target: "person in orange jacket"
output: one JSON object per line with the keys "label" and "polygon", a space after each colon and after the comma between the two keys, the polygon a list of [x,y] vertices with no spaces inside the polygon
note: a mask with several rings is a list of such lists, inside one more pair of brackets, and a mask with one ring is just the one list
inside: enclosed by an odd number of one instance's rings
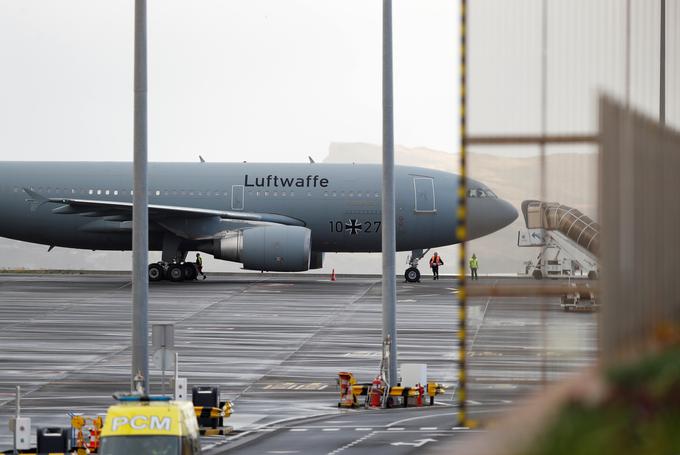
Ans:
{"label": "person in orange jacket", "polygon": [[438,272],[439,267],[443,265],[444,264],[441,258],[436,251],[431,258],[429,262],[431,268],[433,273],[433,280],[438,280],[439,278],[439,270]]}

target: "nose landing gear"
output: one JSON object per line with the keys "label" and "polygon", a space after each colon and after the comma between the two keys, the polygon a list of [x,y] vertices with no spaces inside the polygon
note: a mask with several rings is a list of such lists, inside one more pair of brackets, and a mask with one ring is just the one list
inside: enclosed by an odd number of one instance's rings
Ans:
{"label": "nose landing gear", "polygon": [[425,256],[429,250],[417,249],[419,250],[412,250],[411,254],[408,260],[409,266],[404,273],[405,281],[411,283],[420,282],[420,273],[417,267],[420,259]]}
{"label": "nose landing gear", "polygon": [[420,282],[420,274],[419,270],[415,267],[410,267],[408,268],[407,268],[404,274],[405,280],[407,282]]}

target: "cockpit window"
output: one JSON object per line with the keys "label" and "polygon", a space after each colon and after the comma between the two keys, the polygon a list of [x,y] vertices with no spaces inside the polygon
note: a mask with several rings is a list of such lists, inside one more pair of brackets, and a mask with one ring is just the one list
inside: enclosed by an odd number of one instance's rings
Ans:
{"label": "cockpit window", "polygon": [[479,188],[473,188],[468,190],[468,197],[471,198],[497,198],[496,194],[491,191],[491,190]]}

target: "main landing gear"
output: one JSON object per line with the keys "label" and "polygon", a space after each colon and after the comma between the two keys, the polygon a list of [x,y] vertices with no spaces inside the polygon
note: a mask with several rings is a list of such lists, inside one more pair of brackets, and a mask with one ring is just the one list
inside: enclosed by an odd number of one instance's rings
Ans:
{"label": "main landing gear", "polygon": [[420,259],[425,256],[429,250],[417,249],[419,250],[412,250],[411,254],[408,260],[409,266],[404,273],[405,281],[411,283],[420,282],[420,277],[421,275],[417,267]]}
{"label": "main landing gear", "polygon": [[174,263],[169,263],[161,261],[149,265],[148,270],[149,281],[156,282],[166,279],[174,282],[191,281],[197,279],[198,273],[195,264],[190,262]]}
{"label": "main landing gear", "polygon": [[173,234],[167,233],[163,239],[163,243],[162,260],[156,263],[149,264],[148,273],[149,281],[156,282],[166,279],[174,282],[178,282],[195,280],[199,274],[195,264],[191,262],[186,262],[187,252],[182,250],[182,240]]}

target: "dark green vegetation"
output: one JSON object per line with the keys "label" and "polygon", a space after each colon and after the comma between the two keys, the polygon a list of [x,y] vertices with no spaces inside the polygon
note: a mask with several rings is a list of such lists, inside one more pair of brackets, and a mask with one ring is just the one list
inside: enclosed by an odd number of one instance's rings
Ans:
{"label": "dark green vegetation", "polygon": [[551,426],[543,433],[530,450],[523,452],[529,455],[547,454],[556,455],[567,454],[571,455],[619,453],[632,454],[680,454],[680,346],[634,364],[612,369],[607,375],[609,390],[604,400],[596,404],[587,404],[577,401],[570,402],[564,406]]}

